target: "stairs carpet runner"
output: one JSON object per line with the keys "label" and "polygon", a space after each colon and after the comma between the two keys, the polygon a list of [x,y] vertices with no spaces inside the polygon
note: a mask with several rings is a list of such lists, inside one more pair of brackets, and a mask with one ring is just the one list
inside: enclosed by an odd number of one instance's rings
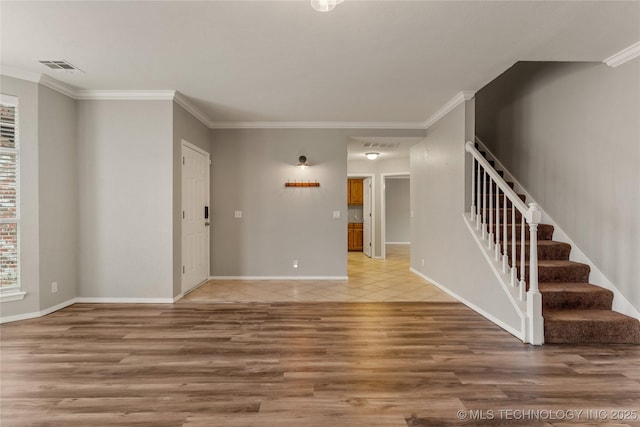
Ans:
{"label": "stairs carpet runner", "polygon": [[[612,311],[613,293],[609,290],[589,283],[590,266],[569,260],[571,245],[551,240],[555,229],[552,225],[540,224],[538,228],[538,262],[539,288],[542,295],[545,343],[615,343],[640,344],[640,320]],[[511,257],[512,250],[511,235],[512,208],[506,207],[508,241],[507,254]],[[521,216],[516,209],[516,260],[520,259],[520,238]],[[504,209],[504,197],[500,194],[499,206],[493,209],[493,218],[499,215],[502,224]],[[528,261],[525,265],[525,277],[529,277]],[[529,246],[527,242],[525,252],[528,260]],[[514,188],[514,183],[506,182],[510,187]],[[518,195],[525,202],[525,195]],[[528,237],[528,225],[524,235]],[[495,198],[495,183],[492,192]],[[487,153],[480,151],[485,158]],[[489,210],[485,209],[484,213],[488,215]],[[495,162],[489,161],[493,168]],[[521,265],[517,262],[518,271]],[[502,171],[496,171],[502,176]]]}

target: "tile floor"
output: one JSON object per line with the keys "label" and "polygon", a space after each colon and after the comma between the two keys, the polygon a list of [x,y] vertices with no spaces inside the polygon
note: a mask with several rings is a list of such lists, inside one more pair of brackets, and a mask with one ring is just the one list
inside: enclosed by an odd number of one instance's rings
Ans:
{"label": "tile floor", "polygon": [[415,302],[419,301],[450,302],[455,300],[428,282],[409,271],[409,245],[387,245],[387,256],[385,260],[368,258],[361,252],[348,252],[348,280],[341,281],[277,280],[215,280],[207,282],[184,297],[181,301],[190,302]]}

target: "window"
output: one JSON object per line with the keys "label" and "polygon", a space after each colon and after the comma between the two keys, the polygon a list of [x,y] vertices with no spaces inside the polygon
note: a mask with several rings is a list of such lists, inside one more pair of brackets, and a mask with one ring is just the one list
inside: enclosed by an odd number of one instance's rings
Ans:
{"label": "window", "polygon": [[0,99],[0,244],[0,296],[2,301],[9,301],[23,298],[25,293],[21,292],[19,268],[19,229],[20,225],[19,214],[19,147],[17,127],[17,98],[3,95]]}

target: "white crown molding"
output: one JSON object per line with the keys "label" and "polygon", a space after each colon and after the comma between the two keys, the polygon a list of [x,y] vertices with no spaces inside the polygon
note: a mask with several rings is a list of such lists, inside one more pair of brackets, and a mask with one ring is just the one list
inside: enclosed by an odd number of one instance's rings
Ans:
{"label": "white crown molding", "polygon": [[210,127],[214,129],[424,129],[424,124],[420,122],[264,122],[254,121],[250,122],[213,122]]}
{"label": "white crown molding", "polygon": [[640,40],[630,46],[618,52],[604,60],[603,62],[607,65],[611,67],[617,67],[635,58],[640,56]]}
{"label": "white crown molding", "polygon": [[[182,107],[209,128],[214,129],[427,129],[463,102],[473,98],[475,91],[462,91],[449,101],[424,122],[319,122],[297,122],[243,121],[233,122],[214,122],[203,112],[194,105],[183,95],[179,92],[174,90],[91,90],[77,89],[44,74],[30,72],[4,66],[0,70],[1,74],[41,84],[62,94],[77,100],[172,100]],[[636,51],[635,56],[639,55]]]}
{"label": "white crown molding", "polygon": [[174,101],[179,105],[209,128],[214,128],[214,123],[209,119],[205,113],[204,113],[194,105],[183,95],[180,92],[176,91],[174,97]]}
{"label": "white crown molding", "polygon": [[71,86],[61,82],[45,74],[41,74],[38,83],[73,99],[77,99],[77,89]]}
{"label": "white crown molding", "polygon": [[476,91],[461,91],[426,120],[422,125],[423,128],[427,129],[462,103],[471,99],[475,96]]}
{"label": "white crown molding", "polygon": [[2,65],[0,68],[0,74],[9,77],[15,78],[32,82],[39,83],[41,77],[41,73],[32,72],[8,66]]}
{"label": "white crown molding", "polygon": [[81,100],[173,100],[175,96],[176,91],[172,90],[153,90],[131,91],[127,90],[123,91],[109,90],[78,90],[76,93],[76,99]]}

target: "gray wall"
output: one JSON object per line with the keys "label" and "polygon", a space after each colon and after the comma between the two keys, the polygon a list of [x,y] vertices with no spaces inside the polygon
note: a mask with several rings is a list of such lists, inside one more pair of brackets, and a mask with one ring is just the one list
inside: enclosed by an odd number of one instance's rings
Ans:
{"label": "gray wall", "polygon": [[38,195],[38,94],[39,88],[38,84],[5,76],[0,76],[0,91],[4,94],[18,97],[18,109],[20,156],[20,226],[19,230],[21,247],[20,268],[20,278],[22,290],[27,293],[23,300],[2,303],[2,316],[9,316],[40,311],[39,226],[40,213]]}
{"label": "gray wall", "polygon": [[[372,256],[377,257],[382,257],[382,224],[381,220],[382,204],[381,205],[383,188],[382,174],[408,173],[410,168],[409,159],[410,158],[385,159],[380,158],[374,161],[368,160],[352,160],[348,162],[348,174],[351,176],[356,176],[360,174],[372,174],[374,177],[374,185],[373,192],[375,195],[375,202],[373,209],[375,212],[375,222],[374,226],[376,235]],[[423,136],[425,131],[417,131],[413,136]]]}
{"label": "gray wall", "polygon": [[387,178],[385,188],[385,226],[386,242],[410,242],[410,178]]}
{"label": "gray wall", "polygon": [[411,148],[411,204],[414,215],[411,222],[411,267],[514,329],[520,330],[520,319],[468,229],[462,216],[465,209],[465,143],[466,107],[472,110],[472,106],[461,105],[448,114],[427,130],[426,139]]}
{"label": "gray wall", "polygon": [[[40,304],[41,310],[75,298],[78,293],[77,279],[78,241],[78,183],[76,101],[44,86],[39,87],[39,138],[39,199],[40,221],[39,234],[40,256]],[[51,293],[51,284],[55,280],[58,284],[58,293]]]}
{"label": "gray wall", "polygon": [[79,269],[80,297],[156,298],[173,298],[173,144],[173,101],[78,101],[79,223],[79,238],[80,246]]}
{"label": "gray wall", "polygon": [[[212,148],[211,193],[212,213],[211,258],[212,274],[216,276],[346,276],[347,231],[346,180],[346,135],[339,131],[323,130],[292,130],[215,130]],[[285,188],[284,184],[289,180],[318,180],[320,188]],[[306,155],[312,166],[303,170],[295,166],[300,155]],[[332,219],[332,211],[341,211],[341,219]],[[233,218],[236,210],[243,211],[243,219]],[[299,260],[299,268],[293,269],[293,259]]]}
{"label": "gray wall", "polygon": [[179,295],[182,291],[181,283],[182,275],[181,267],[182,263],[181,257],[182,235],[181,223],[182,188],[181,149],[183,139],[210,153],[211,151],[211,138],[210,129],[174,101],[173,106],[173,207],[172,215],[173,225],[173,296]]}
{"label": "gray wall", "polygon": [[477,93],[476,133],[550,216],[636,308],[640,310],[640,261],[640,104],[640,58],[612,69],[600,63],[519,63]]}

